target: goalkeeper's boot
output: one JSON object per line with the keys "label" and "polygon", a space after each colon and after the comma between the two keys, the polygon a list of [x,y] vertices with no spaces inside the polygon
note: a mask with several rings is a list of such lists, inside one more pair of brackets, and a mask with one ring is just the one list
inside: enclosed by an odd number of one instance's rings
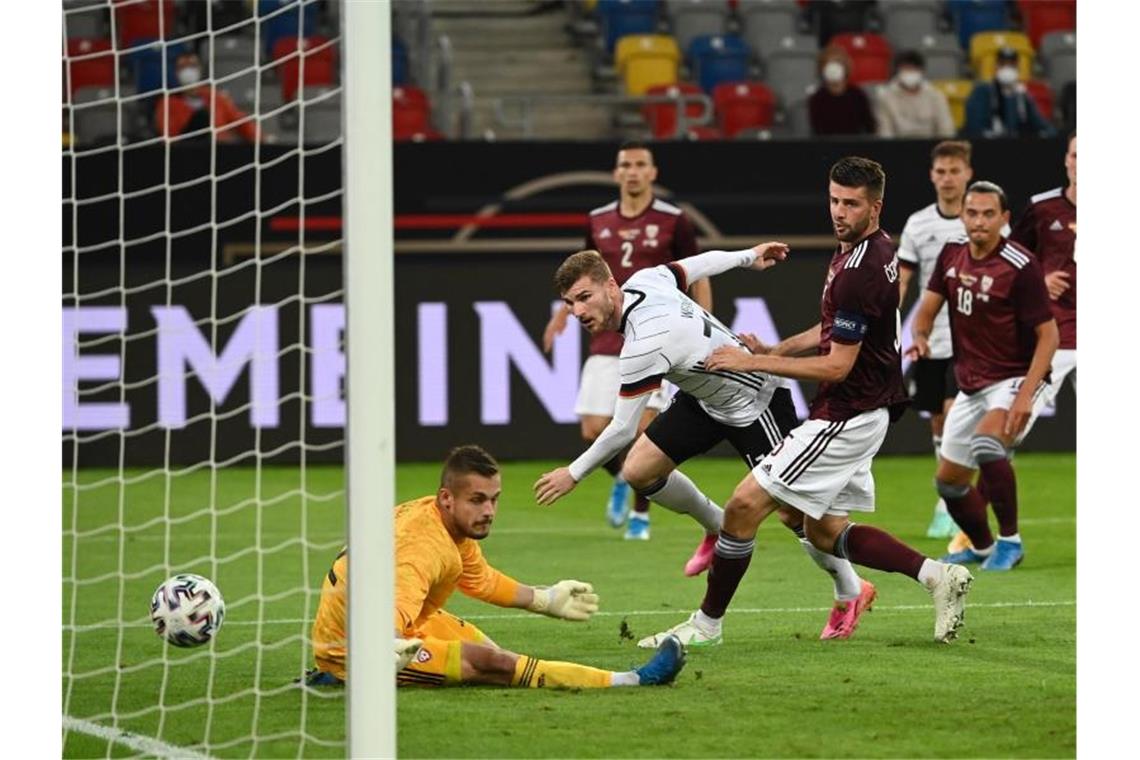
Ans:
{"label": "goalkeeper's boot", "polygon": [[1011,570],[1022,562],[1025,555],[1021,541],[1011,541],[997,538],[995,551],[982,563],[981,569],[987,571],[1006,571]]}
{"label": "goalkeeper's boot", "polygon": [[947,546],[947,552],[952,554],[972,547],[972,544],[967,534],[963,531],[959,531],[950,541]]}
{"label": "goalkeeper's boot", "polygon": [[634,512],[629,517],[627,529],[624,535],[624,540],[641,540],[646,541],[650,539],[650,523],[648,515]]}
{"label": "goalkeeper's boot", "polygon": [[820,640],[835,639],[847,639],[853,634],[864,611],[870,610],[877,595],[875,585],[863,579],[859,596],[854,600],[836,601],[832,610],[828,621],[820,636]]}
{"label": "goalkeeper's boot", "polygon": [[717,539],[717,535],[706,535],[696,549],[684,566],[684,572],[686,576],[695,576],[700,574],[709,568],[713,560],[714,552]]}
{"label": "goalkeeper's boot", "polygon": [[959,565],[980,564],[987,560],[988,555],[984,555],[979,553],[972,548],[966,548],[961,551],[950,553],[941,557],[939,561],[945,563]]}
{"label": "goalkeeper's boot", "polygon": [[658,648],[668,637],[676,637],[685,648],[702,648],[714,646],[723,643],[723,636],[718,624],[717,630],[708,629],[697,622],[697,613],[693,612],[686,621],[674,626],[663,632],[641,639],[638,643],[638,648]]}
{"label": "goalkeeper's boot", "polygon": [[628,483],[618,476],[614,481],[606,511],[607,521],[612,528],[620,528],[625,522],[629,512],[629,498],[630,488]]}
{"label": "goalkeeper's boot", "polygon": [[315,668],[312,668],[306,671],[304,679],[305,685],[310,687],[327,686],[343,686],[345,682],[331,673],[326,671],[322,671]]}
{"label": "goalkeeper's boot", "polygon": [[663,685],[671,683],[683,668],[686,660],[684,647],[676,636],[669,635],[664,637],[653,656],[646,664],[635,670],[639,677],[641,686],[654,685]]}
{"label": "goalkeeper's boot", "polygon": [[935,539],[942,538],[948,539],[954,536],[958,531],[958,527],[949,513],[943,500],[940,499],[936,507],[931,521],[926,531],[926,537]]}

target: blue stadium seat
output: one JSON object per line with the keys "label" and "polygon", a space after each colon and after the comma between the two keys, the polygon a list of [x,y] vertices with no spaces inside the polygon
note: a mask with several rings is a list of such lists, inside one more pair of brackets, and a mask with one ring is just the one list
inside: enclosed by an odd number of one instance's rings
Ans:
{"label": "blue stadium seat", "polygon": [[393,38],[391,44],[391,55],[392,85],[405,85],[410,84],[409,75],[410,68],[407,48],[401,40]]}
{"label": "blue stadium seat", "polygon": [[[263,21],[261,27],[261,38],[264,44],[264,49],[268,57],[278,39],[285,37],[298,37],[298,25],[303,23],[302,37],[308,37],[317,33],[317,15],[318,7],[315,0],[258,0],[257,15],[261,18],[277,13]],[[281,11],[285,6],[293,6],[287,10]]]}
{"label": "blue stadium seat", "polygon": [[750,48],[740,37],[733,35],[706,35],[694,39],[689,47],[688,56],[693,77],[706,93],[711,93],[718,83],[731,81],[741,81],[749,79],[749,62],[751,54]]}
{"label": "blue stadium seat", "polygon": [[986,31],[1002,31],[1011,29],[1007,3],[1003,0],[947,0],[947,7],[954,22],[962,49],[969,50],[970,40],[975,33]]}
{"label": "blue stadium seat", "polygon": [[612,56],[618,39],[624,36],[636,34],[652,34],[656,32],[659,10],[659,0],[599,0],[596,9],[599,20],[606,53]]}
{"label": "blue stadium seat", "polygon": [[137,93],[141,94],[163,89],[162,50],[165,46],[167,55],[166,74],[166,87],[177,87],[175,75],[175,62],[179,54],[190,51],[184,43],[164,43],[157,40],[138,39],[133,44],[145,46],[135,50],[127,55],[132,70]]}

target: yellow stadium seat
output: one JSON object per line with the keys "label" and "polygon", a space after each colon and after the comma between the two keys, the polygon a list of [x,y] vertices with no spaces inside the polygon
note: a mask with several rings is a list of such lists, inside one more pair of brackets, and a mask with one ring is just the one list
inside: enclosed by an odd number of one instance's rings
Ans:
{"label": "yellow stadium seat", "polygon": [[969,55],[970,63],[977,79],[986,80],[992,79],[996,68],[996,58],[998,50],[1004,47],[1011,47],[1019,53],[1019,67],[1021,80],[1026,81],[1031,78],[1035,52],[1029,39],[1024,33],[1004,31],[991,31],[989,32],[978,32],[971,37]]}
{"label": "yellow stadium seat", "polygon": [[666,35],[628,35],[619,39],[615,51],[615,63],[624,82],[626,91],[632,95],[643,95],[650,86],[676,83],[679,63],[681,56],[680,51],[674,39]]}
{"label": "yellow stadium seat", "polygon": [[931,84],[946,96],[956,131],[961,130],[965,121],[965,104],[972,91],[974,84],[973,80],[963,79],[932,80]]}

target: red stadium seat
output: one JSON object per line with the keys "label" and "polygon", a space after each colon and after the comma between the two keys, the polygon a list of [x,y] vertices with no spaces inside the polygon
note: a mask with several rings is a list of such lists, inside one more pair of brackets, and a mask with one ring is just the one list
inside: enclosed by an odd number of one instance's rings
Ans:
{"label": "red stadium seat", "polygon": [[893,51],[889,42],[881,35],[869,33],[841,33],[833,36],[827,44],[842,47],[852,59],[852,71],[849,76],[849,81],[854,84],[861,84],[869,82],[882,82],[890,79]]}
{"label": "red stadium seat", "polygon": [[685,137],[689,140],[696,141],[702,141],[719,140],[723,139],[723,135],[718,128],[709,126],[692,126],[687,129]]}
{"label": "red stadium seat", "polygon": [[720,84],[714,89],[713,97],[721,131],[726,138],[734,138],[742,129],[770,126],[773,122],[776,104],[776,97],[765,84],[757,82],[733,82]]}
{"label": "red stadium seat", "polygon": [[[337,54],[335,45],[329,43],[328,38],[319,35],[301,39],[302,53],[297,54],[297,39],[292,37],[281,38],[274,44],[272,57],[275,62],[280,61],[278,70],[282,88],[282,96],[285,102],[293,100],[300,86],[336,84]],[[304,61],[304,83],[300,82],[302,57]]]}
{"label": "red stadium seat", "polygon": [[423,90],[410,86],[396,86],[392,90],[393,139],[398,141],[407,140],[438,139],[438,134],[433,131],[430,123],[431,109],[429,101]]}
{"label": "red stadium seat", "polygon": [[[652,131],[654,137],[658,139],[669,139],[676,136],[677,120],[677,107],[670,103],[654,103],[643,106],[642,112]],[[658,85],[652,86],[646,90],[646,95],[702,94],[701,88],[695,84],[684,82],[678,82],[673,84]],[[699,118],[703,111],[701,104],[690,102],[684,109],[686,118],[691,119]]]}
{"label": "red stadium seat", "polygon": [[[111,51],[111,41],[107,39],[68,39],[67,44],[67,54],[69,61],[70,75],[69,86],[71,95],[82,86],[114,87],[116,76],[115,56]],[[72,60],[78,56],[93,56],[95,57]],[[101,55],[94,54],[105,53]]]}
{"label": "red stadium seat", "polygon": [[1035,49],[1040,47],[1041,38],[1046,34],[1056,31],[1073,31],[1076,27],[1076,0],[1019,0],[1018,4],[1026,33]]}
{"label": "red stadium seat", "polygon": [[1054,115],[1054,94],[1052,88],[1047,81],[1040,80],[1029,80],[1024,83],[1028,93],[1033,99],[1044,120],[1052,122]]}
{"label": "red stadium seat", "polygon": [[121,48],[133,47],[140,39],[166,39],[175,28],[176,12],[174,0],[115,0],[115,21]]}

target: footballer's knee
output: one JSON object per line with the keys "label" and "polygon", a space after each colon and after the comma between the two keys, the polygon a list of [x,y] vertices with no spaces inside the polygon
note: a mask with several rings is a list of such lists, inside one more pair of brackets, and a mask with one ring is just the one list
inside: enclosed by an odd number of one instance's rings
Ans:
{"label": "footballer's knee", "polygon": [[759,485],[751,476],[747,476],[736,488],[724,508],[724,530],[731,535],[740,538],[753,538],[758,527],[765,517],[777,508],[778,504]]}
{"label": "footballer's knee", "polygon": [[676,466],[662,451],[645,436],[641,435],[636,439],[626,457],[622,467],[622,477],[639,493],[645,494],[659,490]]}
{"label": "footballer's knee", "polygon": [[983,434],[975,434],[969,441],[970,453],[979,464],[984,464],[1009,458],[1009,451],[1002,440],[996,436]]}

